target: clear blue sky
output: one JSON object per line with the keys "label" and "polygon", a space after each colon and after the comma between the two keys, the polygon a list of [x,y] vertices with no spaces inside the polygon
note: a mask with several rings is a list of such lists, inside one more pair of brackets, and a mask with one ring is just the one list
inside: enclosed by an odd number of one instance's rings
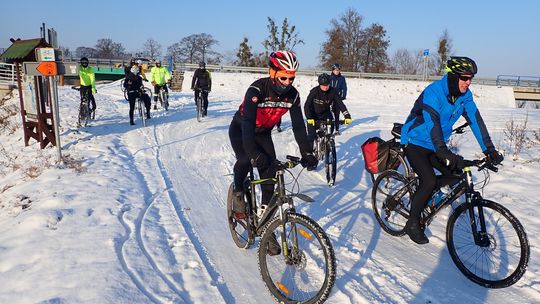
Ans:
{"label": "clear blue sky", "polygon": [[79,46],[94,46],[99,38],[108,38],[123,45],[128,52],[140,51],[144,42],[151,37],[161,44],[163,55],[168,46],[191,34],[208,33],[220,42],[214,49],[223,54],[233,54],[244,37],[248,38],[253,49],[258,52],[263,50],[261,43],[267,36],[267,17],[271,17],[279,26],[286,16],[291,25],[295,25],[305,44],[296,47],[302,69],[317,66],[321,43],[327,38],[325,32],[330,26],[330,19],[337,19],[349,8],[355,8],[364,18],[364,28],[376,22],[384,26],[391,44],[388,51],[390,58],[399,47],[413,51],[427,49],[435,53],[438,39],[446,28],[453,41],[454,54],[468,56],[476,60],[479,66],[479,77],[494,77],[501,74],[531,76],[540,76],[540,0],[518,1],[492,1],[487,0],[465,1],[458,0],[448,1],[367,1],[340,0],[328,1],[313,0],[299,1],[221,1],[217,0],[195,1],[175,1],[171,0],[151,1],[98,0],[88,1],[64,0],[49,2],[33,0],[20,0],[3,4],[3,14],[0,20],[0,47],[9,47],[11,37],[24,39],[37,38],[42,22],[57,31],[60,45],[67,47],[74,51]]}

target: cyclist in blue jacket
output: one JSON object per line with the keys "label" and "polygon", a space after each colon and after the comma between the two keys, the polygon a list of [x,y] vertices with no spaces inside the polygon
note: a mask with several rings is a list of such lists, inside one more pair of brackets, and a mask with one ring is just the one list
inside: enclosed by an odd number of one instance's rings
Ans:
{"label": "cyclist in blue jacket", "polygon": [[419,185],[412,199],[410,215],[404,230],[415,243],[424,244],[429,242],[419,222],[420,215],[437,184],[434,168],[438,169],[442,174],[447,174],[454,170],[461,170],[463,166],[463,158],[449,150],[446,144],[451,136],[454,123],[462,116],[469,124],[483,152],[494,165],[503,161],[503,155],[495,149],[490,137],[486,126],[474,101],[469,87],[473,78],[477,72],[476,62],[467,57],[452,57],[447,61],[446,70],[447,74],[441,79],[430,84],[420,95],[416,101],[401,131],[401,143],[404,147],[405,154],[414,171],[419,176]]}
{"label": "cyclist in blue jacket", "polygon": [[330,75],[330,86],[335,89],[337,93],[342,100],[345,100],[347,95],[347,86],[345,78],[341,73],[341,65],[336,63],[332,65],[331,70],[332,68],[332,71]]}

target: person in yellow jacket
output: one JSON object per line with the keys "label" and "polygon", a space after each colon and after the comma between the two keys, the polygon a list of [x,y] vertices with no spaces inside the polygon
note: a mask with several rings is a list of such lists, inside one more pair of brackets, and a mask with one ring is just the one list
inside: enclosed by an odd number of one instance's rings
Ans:
{"label": "person in yellow jacket", "polygon": [[80,60],[79,76],[80,80],[80,88],[81,100],[86,91],[88,93],[88,97],[91,102],[92,119],[96,118],[95,117],[96,104],[95,99],[93,94],[97,93],[95,85],[95,75],[93,69],[89,65],[89,61],[87,57],[82,57]]}
{"label": "person in yellow jacket", "polygon": [[155,60],[155,66],[151,68],[151,75],[150,80],[154,88],[154,110],[158,109],[157,108],[157,104],[159,92],[161,87],[167,95],[168,93],[167,83],[170,83],[171,77],[170,73],[166,68],[162,66],[160,60]]}

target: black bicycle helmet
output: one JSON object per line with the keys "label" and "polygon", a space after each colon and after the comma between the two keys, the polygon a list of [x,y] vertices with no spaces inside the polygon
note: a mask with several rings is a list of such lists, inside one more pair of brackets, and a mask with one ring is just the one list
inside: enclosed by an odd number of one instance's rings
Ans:
{"label": "black bicycle helmet", "polygon": [[80,59],[80,63],[83,64],[88,64],[89,62],[88,58],[87,57],[83,57]]}
{"label": "black bicycle helmet", "polygon": [[206,63],[204,61],[200,61],[199,64],[199,68],[205,68],[206,67]]}
{"label": "black bicycle helmet", "polygon": [[336,63],[334,64],[333,64],[331,68],[333,70],[338,69],[342,70],[340,69],[342,68],[340,64]]}
{"label": "black bicycle helmet", "polygon": [[461,75],[465,74],[474,76],[477,72],[477,66],[475,62],[471,59],[467,57],[451,57],[447,62],[445,69],[446,72]]}
{"label": "black bicycle helmet", "polygon": [[318,76],[318,81],[319,85],[325,85],[325,86],[330,84],[330,76],[328,74],[324,73]]}

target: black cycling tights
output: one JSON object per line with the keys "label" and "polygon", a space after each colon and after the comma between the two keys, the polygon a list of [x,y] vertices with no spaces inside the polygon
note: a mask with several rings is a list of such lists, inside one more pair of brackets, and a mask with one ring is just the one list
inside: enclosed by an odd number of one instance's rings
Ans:
{"label": "black cycling tights", "polygon": [[450,174],[450,171],[442,165],[436,156],[434,151],[415,145],[410,144],[404,147],[405,154],[413,170],[419,178],[419,186],[413,196],[411,207],[410,218],[417,221],[428,200],[436,187],[439,187],[434,169],[436,169],[443,174]]}
{"label": "black cycling tights", "polygon": [[[241,126],[239,123],[232,122],[229,129],[229,135],[232,147],[235,153],[237,161],[234,166],[234,186],[235,190],[243,189],[243,185],[244,181],[252,167],[251,165],[250,158],[245,151],[243,146]],[[265,153],[269,160],[276,160],[276,155],[270,131],[269,132],[259,133],[255,133],[255,140],[257,147],[261,153]],[[262,185],[262,204],[268,204],[274,191],[274,187],[273,183],[268,185]],[[274,167],[272,166],[267,168],[258,168],[259,176],[261,179],[274,177],[276,172]]]}

